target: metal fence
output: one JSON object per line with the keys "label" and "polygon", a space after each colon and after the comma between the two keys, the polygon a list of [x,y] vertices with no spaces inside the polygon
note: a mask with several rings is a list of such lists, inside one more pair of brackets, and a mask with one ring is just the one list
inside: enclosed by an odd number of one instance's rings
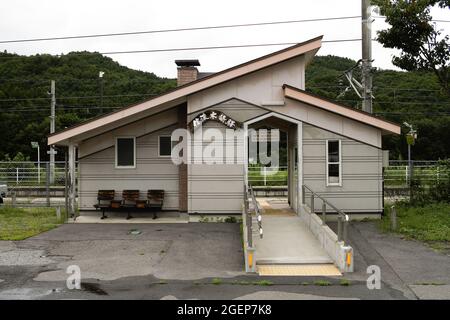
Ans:
{"label": "metal fence", "polygon": [[0,188],[5,189],[6,196],[4,200],[5,204],[21,206],[65,206],[67,194],[67,175],[66,164],[64,161],[60,162],[55,162],[53,166],[48,162],[0,162]]}
{"label": "metal fence", "polygon": [[[52,167],[49,162],[0,162],[0,192],[6,192],[5,204],[12,204],[34,206],[47,205],[57,206],[65,203],[65,199],[67,195],[66,188],[66,163],[63,161],[58,162]],[[250,165],[248,169],[248,181],[251,186],[259,188],[270,187],[287,188],[288,182],[288,166],[282,166],[275,168]],[[413,161],[413,176],[423,184],[427,184],[431,185],[444,179],[449,179],[450,175],[448,171],[440,166],[438,161]],[[385,189],[394,191],[407,188],[409,179],[408,161],[390,161],[389,166],[384,169],[384,179]]]}
{"label": "metal fence", "polygon": [[[413,179],[420,181],[421,184],[426,185],[433,185],[445,179],[449,179],[449,174],[448,170],[440,166],[438,161],[412,161],[412,173]],[[386,188],[404,187],[408,187],[408,183],[410,179],[409,174],[408,161],[401,161],[396,160],[392,161],[389,161],[389,166],[384,169],[384,182]]]}
{"label": "metal fence", "polygon": [[274,168],[270,167],[258,166],[248,166],[248,180],[250,186],[257,187],[265,186],[263,187],[274,186],[283,186],[287,187],[288,183],[288,166],[282,166]]}
{"label": "metal fence", "polygon": [[[255,187],[276,187],[287,187],[288,183],[288,167],[284,166],[276,168],[257,166],[249,166],[248,171],[248,176],[249,184]],[[427,185],[432,185],[450,177],[450,173],[444,168],[440,166],[438,161],[412,161],[413,178],[422,184]],[[384,182],[386,188],[397,188],[408,187],[409,176],[408,161],[391,160],[388,167],[385,168],[384,173]]]}

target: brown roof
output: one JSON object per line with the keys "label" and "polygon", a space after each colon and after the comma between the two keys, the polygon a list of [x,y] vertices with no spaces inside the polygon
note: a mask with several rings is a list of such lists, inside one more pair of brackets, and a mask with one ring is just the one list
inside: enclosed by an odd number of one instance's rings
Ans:
{"label": "brown roof", "polygon": [[165,93],[139,103],[131,105],[115,111],[83,122],[71,127],[49,135],[48,140],[48,145],[58,144],[75,136],[114,122],[157,106],[166,103],[185,97],[189,95],[248,74],[268,67],[314,50],[318,50],[321,45],[322,36],[320,36],[284,49],[269,54],[247,62],[213,74],[207,76],[197,80],[178,87]]}
{"label": "brown roof", "polygon": [[283,87],[285,97],[293,99],[325,110],[372,126],[383,130],[390,133],[400,134],[402,128],[397,124],[377,117],[370,113],[347,106],[301,89],[290,86],[284,83]]}

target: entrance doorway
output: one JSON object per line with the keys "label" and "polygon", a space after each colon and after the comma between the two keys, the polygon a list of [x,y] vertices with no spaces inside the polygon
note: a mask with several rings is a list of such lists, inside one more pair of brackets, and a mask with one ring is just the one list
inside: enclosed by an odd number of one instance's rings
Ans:
{"label": "entrance doorway", "polygon": [[[246,133],[245,146],[246,157],[245,168],[245,180],[248,186],[252,186],[262,208],[268,214],[295,214],[299,208],[301,201],[301,190],[302,176],[298,170],[301,166],[301,156],[300,158],[302,125],[300,121],[275,113],[271,112],[244,123],[244,129]],[[267,160],[272,161],[267,164]]]}

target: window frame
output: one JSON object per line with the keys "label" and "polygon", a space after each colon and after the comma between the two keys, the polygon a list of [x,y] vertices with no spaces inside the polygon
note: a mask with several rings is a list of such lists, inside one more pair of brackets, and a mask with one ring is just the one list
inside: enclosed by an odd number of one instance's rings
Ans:
{"label": "window frame", "polygon": [[173,141],[171,139],[171,135],[159,135],[158,138],[158,157],[162,158],[166,158],[171,157],[171,153],[170,155],[161,155],[160,150],[161,152],[160,143],[161,142],[160,138],[164,137],[168,137],[170,140],[170,149],[172,154],[173,145]]}
{"label": "window frame", "polygon": [[[137,148],[136,147],[136,137],[134,136],[117,136],[115,139],[115,168],[118,169],[135,169],[136,167],[136,158],[137,160],[136,152]],[[118,140],[121,139],[133,139],[133,150],[134,148],[133,155],[133,166],[128,166],[118,165]]]}
{"label": "window frame", "polygon": [[[327,139],[326,142],[326,186],[342,186],[342,147],[341,140],[339,139]],[[338,146],[339,158],[338,162],[330,162],[329,159],[329,142],[334,142],[336,141],[338,142]],[[329,179],[329,165],[332,164],[338,164],[339,170],[339,182],[330,182]]]}

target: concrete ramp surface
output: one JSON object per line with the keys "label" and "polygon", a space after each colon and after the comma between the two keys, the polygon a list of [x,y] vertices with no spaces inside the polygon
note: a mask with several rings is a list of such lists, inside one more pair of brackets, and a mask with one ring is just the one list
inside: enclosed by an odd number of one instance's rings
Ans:
{"label": "concrete ramp surface", "polygon": [[341,275],[338,269],[334,266],[333,261],[322,247],[320,243],[303,222],[288,205],[287,202],[279,199],[257,199],[262,210],[263,238],[254,235],[255,257],[257,268],[260,275],[327,275],[332,276]]}

